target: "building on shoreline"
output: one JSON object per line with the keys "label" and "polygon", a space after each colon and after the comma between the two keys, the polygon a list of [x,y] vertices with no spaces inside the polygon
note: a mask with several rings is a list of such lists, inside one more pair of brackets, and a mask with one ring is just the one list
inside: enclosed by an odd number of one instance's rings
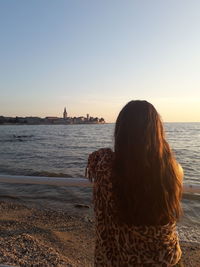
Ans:
{"label": "building on shoreline", "polygon": [[67,119],[67,116],[66,107],[64,108],[63,117],[65,119]]}
{"label": "building on shoreline", "polygon": [[19,116],[13,117],[8,117],[0,116],[0,124],[19,124],[36,125],[41,124],[45,125],[57,124],[55,125],[75,124],[104,124],[105,122],[104,118],[92,117],[89,116],[89,114],[86,114],[86,117],[82,116],[78,117],[68,117],[68,114],[65,107],[65,109],[64,107],[63,117],[48,116],[44,118],[36,117],[17,117]]}

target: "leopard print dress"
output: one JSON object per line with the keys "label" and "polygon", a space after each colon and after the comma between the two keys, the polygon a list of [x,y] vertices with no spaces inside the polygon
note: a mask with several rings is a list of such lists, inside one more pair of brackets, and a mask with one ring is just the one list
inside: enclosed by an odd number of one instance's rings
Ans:
{"label": "leopard print dress", "polygon": [[107,149],[101,149],[89,155],[87,168],[86,169],[87,176],[91,182],[93,180],[93,198],[95,217],[95,223],[96,235],[94,259],[94,267],[114,267],[145,266],[151,267],[158,266],[163,267],[176,265],[181,256],[181,252],[180,248],[175,224],[169,224],[162,226],[129,226],[125,225],[121,226],[117,224],[113,218],[114,200],[113,202],[111,177],[112,169],[112,165],[114,154],[111,149],[105,148]]}

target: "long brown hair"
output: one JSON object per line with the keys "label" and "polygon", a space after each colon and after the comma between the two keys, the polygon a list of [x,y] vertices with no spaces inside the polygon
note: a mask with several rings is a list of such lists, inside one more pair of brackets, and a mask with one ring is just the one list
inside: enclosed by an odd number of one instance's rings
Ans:
{"label": "long brown hair", "polygon": [[155,225],[164,224],[178,220],[181,213],[180,200],[182,189],[182,174],[180,174],[179,167],[167,142],[165,139],[163,127],[160,117],[153,105],[145,101],[135,100],[126,104],[119,114],[116,123],[114,135],[115,141],[115,157],[113,171],[113,188],[114,198],[116,205],[116,218],[120,223],[124,223],[138,225]]}

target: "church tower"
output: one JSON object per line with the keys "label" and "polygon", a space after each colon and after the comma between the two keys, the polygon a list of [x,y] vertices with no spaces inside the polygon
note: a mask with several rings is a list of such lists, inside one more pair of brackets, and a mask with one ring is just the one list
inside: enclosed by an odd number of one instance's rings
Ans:
{"label": "church tower", "polygon": [[65,106],[63,114],[63,118],[66,119],[67,117],[66,107]]}

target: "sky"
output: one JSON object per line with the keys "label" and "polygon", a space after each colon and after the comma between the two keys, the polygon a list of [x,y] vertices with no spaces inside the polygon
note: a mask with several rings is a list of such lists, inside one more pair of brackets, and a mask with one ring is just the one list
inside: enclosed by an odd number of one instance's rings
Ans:
{"label": "sky", "polygon": [[121,108],[130,100],[141,99],[151,102],[156,108],[165,122],[195,122],[200,121],[200,20],[199,12],[200,8],[200,0],[120,0],[98,0],[0,0],[0,115],[9,116],[61,116],[65,106],[69,116],[85,116],[88,112],[91,116],[103,117],[108,122],[114,122]]}

